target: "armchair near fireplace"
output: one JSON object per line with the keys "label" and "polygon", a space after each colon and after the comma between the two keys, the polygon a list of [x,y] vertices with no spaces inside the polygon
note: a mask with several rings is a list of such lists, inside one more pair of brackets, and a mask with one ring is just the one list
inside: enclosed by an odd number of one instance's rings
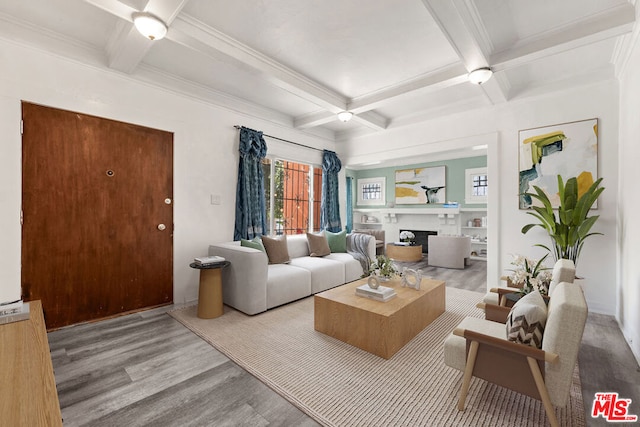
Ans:
{"label": "armchair near fireplace", "polygon": [[471,240],[469,236],[458,236],[430,235],[428,238],[428,264],[431,266],[462,269],[469,263],[471,251]]}
{"label": "armchair near fireplace", "polygon": [[385,231],[377,229],[354,229],[353,232],[356,233],[360,233],[372,235],[375,239],[376,243],[376,255],[383,255],[385,246]]}

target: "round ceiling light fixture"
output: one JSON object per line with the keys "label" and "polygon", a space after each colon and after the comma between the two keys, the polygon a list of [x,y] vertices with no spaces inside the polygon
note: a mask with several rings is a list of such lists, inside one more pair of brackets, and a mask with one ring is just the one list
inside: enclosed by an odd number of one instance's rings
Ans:
{"label": "round ceiling light fixture", "polygon": [[133,13],[133,21],[136,28],[142,35],[151,40],[159,40],[166,36],[167,30],[166,24],[161,20],[152,14],[144,12]]}
{"label": "round ceiling light fixture", "polygon": [[483,67],[472,71],[468,74],[468,78],[470,82],[479,85],[484,83],[490,79],[493,73],[490,67]]}
{"label": "round ceiling light fixture", "polygon": [[348,122],[353,117],[353,113],[348,111],[343,111],[337,114],[339,120],[340,120],[343,122]]}

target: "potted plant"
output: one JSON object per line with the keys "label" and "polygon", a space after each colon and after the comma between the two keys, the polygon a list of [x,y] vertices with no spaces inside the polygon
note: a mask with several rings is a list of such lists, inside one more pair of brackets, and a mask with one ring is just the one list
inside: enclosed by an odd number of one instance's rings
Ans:
{"label": "potted plant", "polygon": [[552,242],[552,249],[542,244],[535,244],[551,252],[556,260],[561,259],[570,259],[576,265],[585,241],[588,237],[603,233],[589,232],[600,215],[588,216],[590,210],[600,194],[604,191],[604,187],[599,187],[602,177],[595,181],[584,194],[578,197],[578,189],[577,178],[573,177],[563,183],[562,177],[558,174],[558,190],[560,205],[557,209],[557,216],[546,194],[539,187],[534,186],[535,193],[523,193],[541,202],[544,206],[532,206],[533,212],[526,213],[538,219],[539,223],[525,225],[521,231],[524,235],[535,226],[540,227],[546,230]]}
{"label": "potted plant", "polygon": [[394,275],[399,274],[393,262],[387,257],[383,255],[380,255],[376,257],[375,261],[371,263],[370,270],[371,274],[376,276],[383,280],[387,280],[391,279]]}
{"label": "potted plant", "polygon": [[537,289],[543,295],[548,295],[548,288],[552,278],[550,269],[543,264],[549,254],[545,254],[540,260],[531,259],[521,255],[514,255],[514,260],[510,263],[516,267],[510,271],[514,272],[508,277],[510,286],[520,288],[520,295],[525,295]]}

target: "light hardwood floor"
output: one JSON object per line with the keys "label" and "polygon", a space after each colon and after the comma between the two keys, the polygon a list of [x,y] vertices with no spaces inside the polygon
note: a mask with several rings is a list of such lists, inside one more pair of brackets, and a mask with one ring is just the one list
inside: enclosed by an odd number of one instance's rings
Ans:
{"label": "light hardwood floor", "polygon": [[[316,426],[315,422],[290,403],[232,362],[167,314],[174,305],[88,324],[82,324],[48,333],[59,398],[65,426],[267,426]],[[595,391],[618,391],[621,397],[632,399],[631,413],[640,415],[640,370],[614,319],[609,316],[589,314],[579,359],[587,426],[609,425],[601,419],[595,420],[589,416]],[[441,274],[455,276],[455,272],[443,268]],[[468,280],[463,280],[466,288],[471,287]],[[455,285],[456,280],[451,276],[449,281]]]}

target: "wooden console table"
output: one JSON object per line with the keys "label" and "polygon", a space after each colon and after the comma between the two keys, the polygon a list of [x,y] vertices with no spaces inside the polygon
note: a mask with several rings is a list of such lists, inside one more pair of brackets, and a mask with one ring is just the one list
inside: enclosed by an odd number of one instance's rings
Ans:
{"label": "wooden console table", "polygon": [[13,426],[62,426],[62,419],[43,314],[40,300],[30,301],[30,319],[6,324],[0,325],[0,417],[2,425]]}

